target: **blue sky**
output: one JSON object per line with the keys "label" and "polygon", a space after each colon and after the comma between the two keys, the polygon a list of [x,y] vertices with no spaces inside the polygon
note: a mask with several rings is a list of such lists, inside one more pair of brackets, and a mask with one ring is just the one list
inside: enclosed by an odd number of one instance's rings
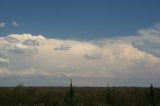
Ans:
{"label": "blue sky", "polygon": [[[5,26],[0,28],[0,36],[5,36],[9,34],[16,33],[22,34],[25,33],[30,33],[34,35],[40,34],[50,38],[73,39],[93,39],[110,37],[130,35],[134,35],[138,30],[144,28],[149,27],[159,22],[160,22],[160,16],[159,12],[160,8],[160,0],[0,0],[0,23],[4,22]],[[18,27],[13,26],[12,23],[14,20],[18,25]]]}

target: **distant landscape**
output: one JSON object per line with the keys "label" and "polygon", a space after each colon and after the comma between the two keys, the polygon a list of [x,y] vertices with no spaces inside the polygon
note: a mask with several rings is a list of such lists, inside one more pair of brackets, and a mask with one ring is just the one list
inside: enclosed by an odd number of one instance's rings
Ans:
{"label": "distant landscape", "polygon": [[160,106],[160,0],[0,0],[0,106]]}

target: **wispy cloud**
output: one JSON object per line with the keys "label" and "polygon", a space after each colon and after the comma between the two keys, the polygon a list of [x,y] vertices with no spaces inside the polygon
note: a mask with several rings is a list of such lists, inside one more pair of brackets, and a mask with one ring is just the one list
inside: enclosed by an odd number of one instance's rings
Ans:
{"label": "wispy cloud", "polygon": [[131,43],[137,48],[148,53],[152,54],[152,55],[160,57],[160,24],[158,24],[154,25],[155,26],[149,28],[141,29],[136,33],[139,33],[135,36],[130,36],[118,38],[124,41],[130,42]]}
{"label": "wispy cloud", "polygon": [[0,22],[0,28],[5,27],[5,22]]}
{"label": "wispy cloud", "polygon": [[15,21],[13,21],[12,24],[13,26],[18,27],[19,26],[17,22]]}

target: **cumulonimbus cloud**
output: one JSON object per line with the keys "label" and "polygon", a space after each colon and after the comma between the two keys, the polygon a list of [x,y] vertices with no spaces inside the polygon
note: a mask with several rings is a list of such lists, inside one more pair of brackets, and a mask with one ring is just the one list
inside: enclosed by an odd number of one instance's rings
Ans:
{"label": "cumulonimbus cloud", "polygon": [[[88,41],[67,40],[57,39],[48,39],[40,35],[35,36],[30,34],[12,34],[6,37],[0,38],[0,76],[1,80],[0,83],[4,85],[10,83],[5,82],[7,78],[15,84],[20,83],[16,81],[18,80],[27,85],[37,85],[33,82],[38,79],[41,83],[39,85],[54,84],[63,86],[65,81],[68,79],[73,78],[75,85],[82,86],[105,86],[108,81],[114,85],[140,85],[144,86],[149,83],[153,83],[158,85],[159,78],[160,74],[160,57],[159,52],[154,49],[160,49],[160,33],[160,29],[153,27],[155,28],[151,28],[140,30],[136,36],[132,35],[133,36],[120,37],[107,39]],[[43,79],[39,78],[43,76]]]}

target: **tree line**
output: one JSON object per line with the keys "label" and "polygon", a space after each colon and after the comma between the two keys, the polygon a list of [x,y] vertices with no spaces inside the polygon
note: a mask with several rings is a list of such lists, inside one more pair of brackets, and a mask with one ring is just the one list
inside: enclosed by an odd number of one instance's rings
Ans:
{"label": "tree line", "polygon": [[74,87],[71,79],[70,86],[68,87],[25,87],[22,85],[20,85],[16,87],[1,87],[0,90],[0,106],[160,106],[160,89],[158,88],[154,88],[152,83],[149,88],[145,87],[144,88],[140,87],[108,87],[110,86],[104,87]]}

